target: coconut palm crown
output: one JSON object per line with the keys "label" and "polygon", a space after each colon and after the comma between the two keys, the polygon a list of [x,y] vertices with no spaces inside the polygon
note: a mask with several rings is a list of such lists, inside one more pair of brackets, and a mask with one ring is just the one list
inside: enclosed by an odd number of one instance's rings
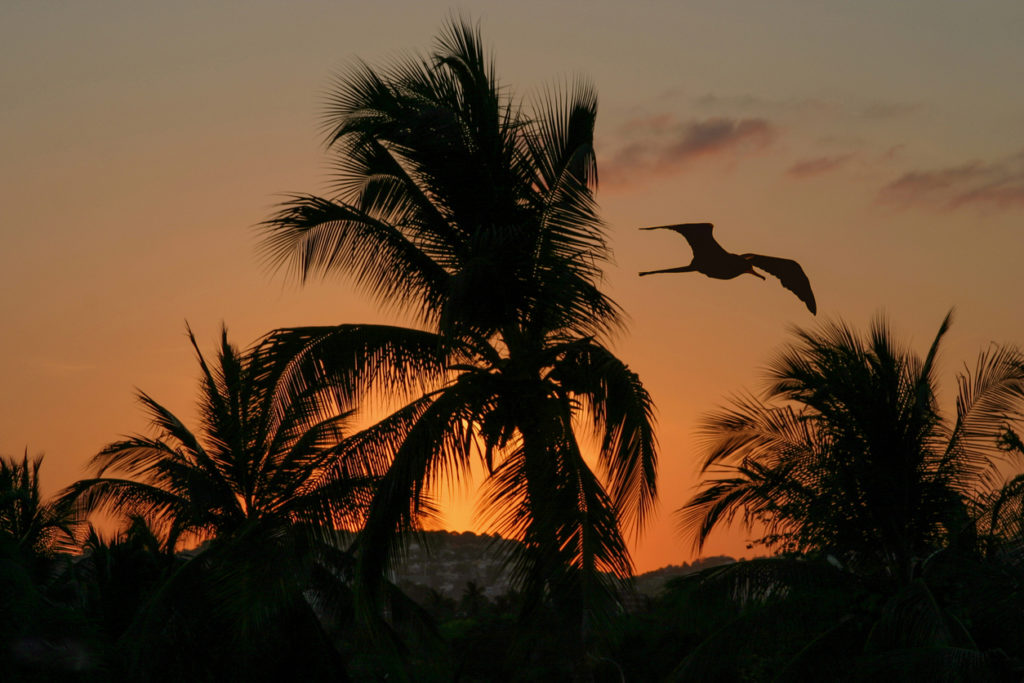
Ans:
{"label": "coconut palm crown", "polygon": [[1008,347],[993,347],[980,355],[974,370],[959,374],[955,419],[947,420],[938,409],[935,358],[952,316],[946,317],[923,360],[900,345],[883,319],[876,320],[863,337],[839,322],[826,323],[817,330],[797,330],[797,340],[772,363],[765,397],[742,396],[704,421],[709,448],[702,470],[709,475],[694,498],[680,510],[680,520],[699,548],[713,530],[740,514],[748,524],[758,524],[767,535],[760,541],[775,550],[827,553],[857,571],[881,571],[900,580],[909,580],[924,558],[963,535],[976,533],[992,492],[1003,479],[1000,468],[1012,454],[1003,446],[1007,425],[1020,418],[1024,379],[1019,351]]}
{"label": "coconut palm crown", "polygon": [[[655,501],[656,454],[651,402],[638,377],[604,345],[621,323],[619,308],[599,289],[602,267],[611,257],[593,196],[597,178],[593,139],[597,100],[593,89],[581,79],[543,93],[529,109],[500,84],[475,28],[455,20],[442,33],[430,57],[398,59],[382,70],[360,63],[338,82],[327,109],[328,146],[338,160],[335,196],[293,195],[264,226],[262,247],[273,265],[288,265],[302,277],[342,273],[384,305],[411,314],[417,328],[359,325],[281,330],[268,338],[294,360],[292,378],[300,387],[330,379],[343,406],[353,406],[375,390],[407,397],[402,407],[348,441],[346,447],[390,466],[372,504],[362,536],[361,574],[368,581],[381,574],[400,545],[400,532],[416,527],[431,510],[430,488],[442,481],[466,481],[473,457],[482,460],[487,473],[482,510],[495,531],[524,540],[526,551],[517,560],[518,575],[526,584],[586,595],[586,585],[607,587],[604,574],[625,578],[632,569],[620,526],[640,530]],[[575,430],[587,423],[597,435],[596,473],[583,457]]]}
{"label": "coconut palm crown", "polygon": [[173,413],[142,391],[138,398],[148,412],[156,434],[135,436],[109,444],[91,462],[98,476],[74,483],[61,496],[86,512],[107,511],[129,518],[142,517],[158,532],[165,551],[173,551],[179,542],[229,538],[261,527],[264,531],[291,525],[330,528],[356,524],[375,476],[371,469],[337,457],[346,415],[324,405],[325,397],[314,391],[291,393],[283,381],[283,367],[266,362],[259,347],[243,354],[230,344],[224,329],[215,366],[209,365],[188,330],[202,372],[199,405],[200,430],[193,432]]}

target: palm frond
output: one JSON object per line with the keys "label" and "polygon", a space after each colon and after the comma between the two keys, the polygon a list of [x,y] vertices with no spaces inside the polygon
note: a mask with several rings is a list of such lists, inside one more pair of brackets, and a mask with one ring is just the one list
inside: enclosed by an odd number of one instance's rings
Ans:
{"label": "palm frond", "polygon": [[132,480],[105,477],[81,480],[64,489],[58,497],[87,514],[95,513],[116,515],[126,519],[141,517],[161,534],[163,544],[170,538],[179,536],[183,533],[192,533],[201,537],[210,530],[203,528],[201,521],[191,518],[187,501],[161,488]]}
{"label": "palm frond", "polygon": [[[973,372],[962,372],[957,378],[956,419],[949,436],[945,452],[945,459],[953,469],[961,492],[966,495],[979,486],[992,489],[1000,478],[999,468],[1008,458],[1012,458],[1015,452],[1000,449],[1001,438],[1008,426],[1017,422],[1024,416],[1021,409],[1024,396],[1024,365],[1019,351],[1011,347],[992,346],[979,355]],[[1017,454],[1017,463],[1023,454]]]}
{"label": "palm frond", "polygon": [[12,539],[16,545],[36,555],[46,557],[56,553],[72,551],[75,545],[75,534],[80,522],[69,505],[60,497],[45,501],[41,497],[39,473],[44,458],[41,454],[29,461],[27,447],[20,462],[14,458],[0,457],[0,540],[7,538]]}
{"label": "palm frond", "polygon": [[264,237],[261,248],[270,264],[277,269],[291,260],[295,272],[304,280],[312,273],[328,274],[337,271],[350,272],[358,284],[385,305],[419,306],[424,302],[437,301],[444,290],[447,276],[444,270],[405,236],[399,228],[354,206],[309,195],[294,195],[283,203],[277,214],[263,224]]}
{"label": "palm frond", "polygon": [[278,382],[282,390],[298,395],[312,387],[328,387],[337,398],[338,404],[343,410],[353,408],[376,388],[401,396],[429,391],[446,377],[448,365],[460,359],[464,347],[432,332],[382,325],[340,325],[336,326],[282,329],[271,332],[258,344],[257,357],[268,367],[274,367],[285,358],[287,362],[287,371],[281,373]]}
{"label": "palm frond", "polygon": [[515,580],[523,587],[530,605],[549,594],[571,611],[584,614],[591,625],[605,624],[618,603],[623,581],[633,574],[628,551],[619,531],[619,521],[614,504],[583,460],[574,441],[563,441],[532,452],[527,440],[511,446],[506,458],[485,483],[481,506],[482,520],[492,531],[523,542],[511,559]]}
{"label": "palm frond", "polygon": [[383,447],[393,452],[392,459],[370,506],[364,526],[358,538],[360,580],[366,586],[371,602],[379,599],[380,580],[393,561],[401,555],[406,533],[416,528],[420,520],[436,514],[428,493],[431,485],[445,475],[463,477],[468,473],[472,446],[470,426],[480,415],[480,391],[470,382],[457,382],[439,393],[407,407],[407,411],[387,419],[387,427],[399,427],[405,433],[390,431]]}
{"label": "palm frond", "polygon": [[608,479],[609,493],[623,522],[629,525],[636,534],[640,533],[656,502],[657,452],[652,401],[638,376],[604,347],[592,342],[571,342],[565,346],[565,353],[553,368],[551,375],[565,391],[582,399],[589,410],[600,445],[598,460],[599,471]]}

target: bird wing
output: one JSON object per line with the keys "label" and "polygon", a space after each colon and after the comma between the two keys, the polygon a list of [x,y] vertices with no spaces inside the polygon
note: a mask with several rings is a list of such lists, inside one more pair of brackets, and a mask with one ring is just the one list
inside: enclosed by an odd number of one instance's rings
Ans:
{"label": "bird wing", "polygon": [[799,263],[794,260],[749,253],[742,255],[749,263],[769,273],[779,279],[783,287],[793,292],[800,300],[804,302],[811,313],[816,315],[816,302],[808,278]]}
{"label": "bird wing", "polygon": [[724,252],[725,251],[717,242],[712,235],[713,223],[688,223],[683,224],[649,227],[640,229],[645,230],[667,229],[677,232],[685,238],[694,253]]}

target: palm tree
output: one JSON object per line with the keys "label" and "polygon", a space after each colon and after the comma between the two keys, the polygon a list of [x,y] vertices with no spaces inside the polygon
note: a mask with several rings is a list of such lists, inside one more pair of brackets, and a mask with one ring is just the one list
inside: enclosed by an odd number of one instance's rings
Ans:
{"label": "palm tree", "polygon": [[159,538],[140,516],[130,520],[129,525],[111,538],[106,537],[90,524],[81,545],[82,553],[74,565],[73,576],[75,592],[85,611],[111,640],[116,639],[130,626],[143,603],[158,589],[160,584],[173,571],[175,559],[172,554],[164,551]]}
{"label": "palm tree", "polygon": [[829,555],[858,572],[880,571],[902,582],[910,581],[923,560],[934,551],[974,532],[989,493],[998,482],[1008,453],[1000,444],[1007,425],[1019,416],[1024,384],[1020,354],[1015,349],[994,347],[981,354],[974,371],[959,374],[955,421],[950,422],[938,411],[934,360],[951,319],[948,314],[923,360],[898,344],[884,320],[876,320],[864,338],[842,323],[827,323],[816,331],[797,331],[798,340],[771,365],[766,398],[742,397],[704,422],[710,448],[701,471],[711,474],[698,494],[680,510],[682,523],[700,548],[713,529],[741,514],[747,524],[759,523],[767,534],[762,540],[770,549]]}
{"label": "palm tree", "polygon": [[[375,477],[371,464],[338,458],[344,422],[350,415],[335,411],[321,391],[289,392],[283,380],[283,366],[266,363],[261,346],[244,355],[228,342],[226,329],[222,331],[217,367],[210,369],[190,329],[188,333],[202,372],[199,408],[202,431],[198,436],[170,411],[142,391],[138,399],[148,411],[157,436],[136,436],[107,445],[90,463],[99,476],[74,483],[63,495],[87,512],[111,512],[130,519],[138,516],[152,523],[160,533],[164,551],[172,551],[184,544],[241,536],[255,527],[268,532],[278,528],[324,523],[327,529],[356,525]],[[104,476],[118,471],[129,477]]]}
{"label": "palm tree", "polygon": [[[480,458],[486,469],[484,515],[496,532],[523,540],[525,551],[516,558],[517,577],[537,598],[551,592],[592,611],[613,588],[607,577],[626,578],[632,569],[621,525],[640,531],[655,501],[656,451],[650,398],[636,375],[604,345],[621,323],[620,310],[599,288],[602,267],[610,255],[592,193],[597,181],[593,142],[597,97],[587,82],[574,81],[564,90],[549,90],[528,110],[499,83],[476,28],[454,21],[444,29],[430,58],[399,60],[384,70],[360,63],[338,86],[330,101],[328,147],[339,155],[336,196],[294,195],[265,226],[263,247],[273,265],[289,264],[302,278],[343,272],[384,305],[412,314],[418,328],[362,325],[281,330],[269,336],[283,354],[294,358],[292,379],[300,388],[330,380],[340,404],[347,408],[376,389],[403,406],[345,443],[344,451],[390,464],[361,534],[360,574],[368,586],[380,578],[406,532],[434,511],[428,492],[438,482],[468,478],[471,459]],[[596,473],[588,464],[577,439],[583,416],[597,435]]]}
{"label": "palm tree", "polygon": [[[765,534],[759,542],[781,555],[735,564],[693,579],[696,600],[717,600],[731,606],[730,619],[692,650],[676,671],[677,680],[723,676],[722,668],[769,667],[759,677],[804,678],[828,665],[843,680],[862,680],[886,672],[911,681],[951,674],[962,680],[1003,680],[1017,664],[1002,654],[1018,652],[1020,570],[982,561],[996,525],[992,504],[1011,457],[1008,426],[1021,417],[1024,377],[1021,354],[1013,348],[993,346],[980,355],[974,369],[958,375],[955,419],[947,419],[938,409],[935,359],[951,318],[947,315],[923,360],[897,343],[885,320],[877,319],[863,336],[837,321],[797,333],[797,339],[771,364],[765,396],[742,396],[704,420],[708,447],[701,490],[678,513],[698,549],[713,531],[740,516],[750,530],[755,526]],[[749,641],[769,648],[759,656],[731,659],[722,655]]]}
{"label": "palm tree", "polygon": [[39,472],[44,457],[40,455],[29,462],[27,450],[20,462],[14,458],[0,458],[0,538],[12,542],[31,556],[46,557],[71,546],[73,542],[72,534],[73,520],[68,510],[56,501],[44,502],[41,498]]}
{"label": "palm tree", "polygon": [[0,681],[67,679],[95,664],[91,647],[91,629],[64,603],[62,591],[71,561],[70,553],[74,548],[75,519],[70,509],[58,500],[44,500],[41,495],[39,474],[43,459],[42,455],[30,460],[26,451],[22,458],[0,457],[0,616]]}
{"label": "palm tree", "polygon": [[[338,529],[358,526],[378,476],[369,462],[359,462],[341,452],[342,429],[349,414],[337,411],[326,396],[315,390],[289,392],[283,365],[266,361],[264,346],[240,353],[222,332],[216,366],[209,366],[189,329],[202,373],[199,407],[201,431],[193,432],[171,412],[142,391],[139,399],[149,413],[156,436],[139,435],[110,444],[92,459],[98,476],[72,484],[61,496],[86,513],[105,512],[148,523],[163,554],[203,542],[153,595],[125,634],[131,661],[128,666],[169,667],[161,673],[204,676],[211,670],[236,677],[241,662],[256,675],[264,675],[280,662],[284,672],[297,673],[281,648],[313,667],[324,665],[328,671],[338,671],[337,656],[328,653],[326,665],[309,653],[331,652],[330,647],[309,649],[328,640],[320,622],[344,616],[345,584],[352,571],[348,552],[339,546]],[[182,659],[180,652],[194,648],[211,656]],[[294,642],[300,632],[315,642],[300,649]],[[263,647],[277,638],[279,648]]]}

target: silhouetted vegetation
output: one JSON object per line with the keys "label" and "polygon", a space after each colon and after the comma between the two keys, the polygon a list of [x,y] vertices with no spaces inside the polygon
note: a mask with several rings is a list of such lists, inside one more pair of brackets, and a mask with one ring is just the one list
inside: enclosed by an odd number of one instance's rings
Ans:
{"label": "silhouetted vegetation", "polygon": [[[473,562],[483,554],[521,543],[469,534],[422,533],[392,576],[415,600],[385,579],[378,627],[368,628],[358,609],[360,536],[338,528],[364,519],[381,471],[347,458],[344,414],[313,409],[337,404],[318,392],[290,393],[288,364],[267,363],[263,342],[242,354],[223,339],[216,365],[201,356],[201,430],[193,433],[153,399],[140,395],[158,433],[115,442],[95,457],[99,476],[75,484],[52,502],[39,498],[40,459],[6,459],[0,469],[0,565],[4,680],[277,680],[299,676],[311,680],[559,681],[585,676],[596,681],[697,680],[1018,680],[1024,672],[1021,443],[1017,428],[1024,392],[1024,358],[1011,348],[991,347],[959,381],[954,420],[945,420],[935,396],[935,359],[948,319],[923,359],[901,347],[884,324],[876,323],[865,337],[835,322],[798,333],[798,341],[773,363],[767,397],[749,396],[706,418],[708,480],[682,513],[696,545],[733,516],[749,522],[771,557],[665,569],[656,594],[624,593],[602,629],[590,633],[582,660],[557,635],[572,631],[558,599],[537,600],[518,588],[512,572]],[[84,520],[92,509],[124,515],[123,530],[106,538]]]}
{"label": "silhouetted vegetation", "polygon": [[[827,669],[834,680],[893,679],[1018,680],[1021,673],[1021,539],[1016,522],[999,534],[1004,501],[1013,509],[1019,479],[1005,476],[1020,471],[1023,453],[1012,426],[1024,405],[1024,357],[1015,349],[994,346],[980,355],[974,369],[958,376],[954,420],[940,412],[936,389],[936,355],[951,320],[948,315],[923,360],[901,346],[881,319],[862,337],[842,323],[827,323],[818,330],[797,332],[798,341],[770,366],[767,397],[746,396],[704,421],[709,444],[703,489],[679,513],[699,548],[714,528],[738,515],[765,534],[760,541],[777,556],[709,572],[690,587],[694,595],[730,603],[734,616],[683,659],[675,673],[680,679],[805,678]],[[739,639],[752,644],[731,657],[724,655]]]}
{"label": "silhouetted vegetation", "polygon": [[[592,193],[597,179],[593,143],[597,94],[579,79],[564,90],[552,89],[531,107],[512,99],[497,77],[476,30],[455,22],[442,33],[430,60],[400,60],[384,70],[363,65],[340,81],[329,108],[330,149],[338,154],[339,194],[331,199],[297,194],[265,226],[264,246],[273,263],[290,265],[302,276],[340,272],[352,278],[384,305],[406,311],[426,329],[355,325],[279,330],[267,339],[294,363],[296,382],[335,387],[342,407],[359,407],[376,389],[408,402],[345,443],[354,456],[389,463],[359,533],[358,592],[366,613],[376,614],[377,585],[406,536],[430,514],[430,488],[441,479],[463,480],[475,458],[486,468],[484,515],[493,530],[522,541],[512,548],[513,578],[530,613],[549,601],[558,602],[562,643],[582,667],[588,639],[615,612],[619,583],[632,574],[622,525],[641,529],[655,498],[656,458],[650,398],[636,375],[606,347],[605,341],[621,322],[618,308],[599,288],[602,265],[610,256]],[[599,444],[596,473],[584,460],[576,435],[582,424],[591,428]]]}
{"label": "silhouetted vegetation", "polygon": [[[936,357],[951,320],[947,317],[923,359],[901,345],[881,319],[863,335],[838,321],[801,331],[772,365],[764,395],[742,395],[704,421],[703,485],[680,511],[684,543],[700,549],[713,531],[741,520],[768,556],[746,561],[712,558],[634,578],[625,535],[642,529],[656,497],[656,448],[651,401],[640,380],[606,345],[622,314],[598,286],[609,252],[594,200],[596,94],[580,80],[525,107],[500,84],[475,28],[453,21],[427,59],[400,59],[384,70],[362,64],[339,82],[329,102],[330,148],[339,158],[337,196],[294,195],[263,228],[266,253],[303,276],[341,272],[386,305],[412,315],[415,327],[349,324],[272,331],[245,350],[234,347],[223,331],[215,360],[209,362],[190,333],[201,375],[195,430],[145,392],[138,395],[153,431],[113,442],[91,459],[93,474],[46,502],[40,495],[41,458],[0,458],[0,681],[505,681],[1020,680],[1024,674],[1024,356],[1013,347],[993,346],[959,377],[951,416],[939,409]],[[474,459],[487,471],[482,508],[493,535],[427,533],[438,483],[464,480]],[[577,437],[588,428],[597,437],[596,469],[584,459]],[[384,403],[393,411],[381,417],[367,408]]]}

